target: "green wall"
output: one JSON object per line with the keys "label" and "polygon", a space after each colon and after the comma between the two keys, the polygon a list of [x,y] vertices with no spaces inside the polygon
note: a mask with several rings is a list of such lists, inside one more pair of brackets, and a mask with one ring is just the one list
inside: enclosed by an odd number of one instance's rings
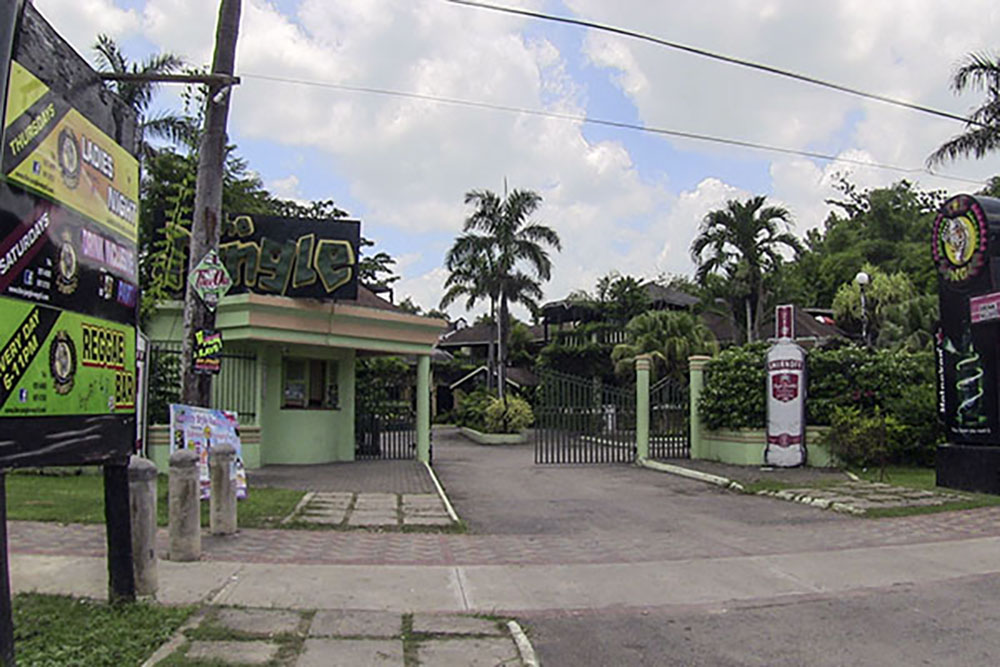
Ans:
{"label": "green wall", "polygon": [[[260,414],[261,438],[260,464],[307,464],[354,460],[355,350],[292,345],[262,344],[259,349],[259,359],[262,369],[262,410]],[[334,360],[338,360],[339,394],[340,408],[335,410],[305,409],[282,409],[282,360],[283,356]]]}
{"label": "green wall", "polygon": [[[697,456],[692,451],[692,457],[740,465],[763,465],[766,436],[764,429],[740,429],[736,430],[702,430],[700,448]],[[810,467],[834,467],[836,464],[826,448],[817,443],[819,432],[828,427],[815,427],[809,426],[806,430],[806,446],[807,456],[806,465]]]}

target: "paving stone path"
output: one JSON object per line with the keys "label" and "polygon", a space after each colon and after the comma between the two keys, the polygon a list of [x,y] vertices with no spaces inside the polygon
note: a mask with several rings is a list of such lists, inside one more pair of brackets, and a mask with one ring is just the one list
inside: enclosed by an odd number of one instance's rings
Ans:
{"label": "paving stone path", "polygon": [[455,525],[437,493],[361,493],[339,492],[309,492],[292,514],[282,521],[286,524],[299,522],[315,525],[356,528],[447,527]]}
{"label": "paving stone path", "polygon": [[883,483],[853,480],[828,486],[792,488],[780,490],[769,490],[759,491],[757,495],[765,495],[848,513],[862,515],[872,510],[901,508],[938,506],[970,499],[969,495],[954,491],[938,489],[932,491],[895,486]]}
{"label": "paving stone path", "polygon": [[378,665],[406,667],[433,665],[442,667],[476,665],[523,665],[522,656],[505,620],[462,615],[416,614],[370,611],[323,610],[312,612],[272,609],[211,608],[155,654],[148,664],[152,665],[167,659],[174,665],[211,663],[233,665],[285,665],[299,667]]}

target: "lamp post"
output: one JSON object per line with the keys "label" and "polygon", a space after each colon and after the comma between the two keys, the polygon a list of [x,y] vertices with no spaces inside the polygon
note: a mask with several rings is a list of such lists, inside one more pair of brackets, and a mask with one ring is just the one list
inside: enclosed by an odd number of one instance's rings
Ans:
{"label": "lamp post", "polygon": [[870,281],[870,277],[865,271],[859,271],[854,278],[860,289],[862,317],[862,337],[865,347],[868,347],[868,319],[866,305],[866,288]]}

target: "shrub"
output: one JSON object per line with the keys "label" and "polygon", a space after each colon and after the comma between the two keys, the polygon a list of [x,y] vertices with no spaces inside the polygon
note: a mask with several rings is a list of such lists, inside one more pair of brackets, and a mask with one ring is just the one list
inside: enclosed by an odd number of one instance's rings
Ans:
{"label": "shrub", "polygon": [[493,398],[486,408],[485,413],[485,419],[486,433],[517,433],[531,425],[534,419],[531,407],[525,399],[515,396],[507,396],[506,402],[500,399]]}
{"label": "shrub", "polygon": [[732,428],[761,428],[765,426],[766,413],[765,390],[766,377],[764,360],[768,346],[764,343],[753,343],[742,347],[730,347],[722,352],[707,365],[705,376],[705,383],[699,405],[699,409],[703,422],[709,429]]}
{"label": "shrub", "polygon": [[493,398],[485,389],[478,389],[468,394],[457,392],[455,396],[457,406],[454,411],[456,424],[478,430],[485,430],[486,420],[485,416],[486,410]]}
{"label": "shrub", "polygon": [[832,412],[830,428],[820,436],[820,443],[826,446],[832,455],[841,462],[849,466],[878,466],[883,476],[886,464],[893,456],[893,447],[900,442],[901,428],[895,416],[883,414],[877,407],[872,415],[863,414],[858,407],[835,407]]}

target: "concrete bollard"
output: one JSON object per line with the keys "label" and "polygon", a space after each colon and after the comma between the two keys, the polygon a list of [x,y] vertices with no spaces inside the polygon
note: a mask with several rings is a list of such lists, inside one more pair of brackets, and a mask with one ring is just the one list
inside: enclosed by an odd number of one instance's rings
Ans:
{"label": "concrete bollard", "polygon": [[168,559],[174,561],[194,561],[200,559],[201,551],[200,501],[198,455],[193,449],[176,450],[170,457],[169,468],[169,548]]}
{"label": "concrete bollard", "polygon": [[158,561],[155,547],[157,528],[157,470],[155,464],[148,460],[137,456],[131,456],[128,469],[133,565],[136,593],[141,596],[154,596],[158,588]]}
{"label": "concrete bollard", "polygon": [[236,493],[235,460],[236,452],[234,446],[227,444],[219,444],[211,448],[209,464],[211,485],[210,500],[210,530],[213,535],[230,535],[235,533],[237,529],[237,504]]}

